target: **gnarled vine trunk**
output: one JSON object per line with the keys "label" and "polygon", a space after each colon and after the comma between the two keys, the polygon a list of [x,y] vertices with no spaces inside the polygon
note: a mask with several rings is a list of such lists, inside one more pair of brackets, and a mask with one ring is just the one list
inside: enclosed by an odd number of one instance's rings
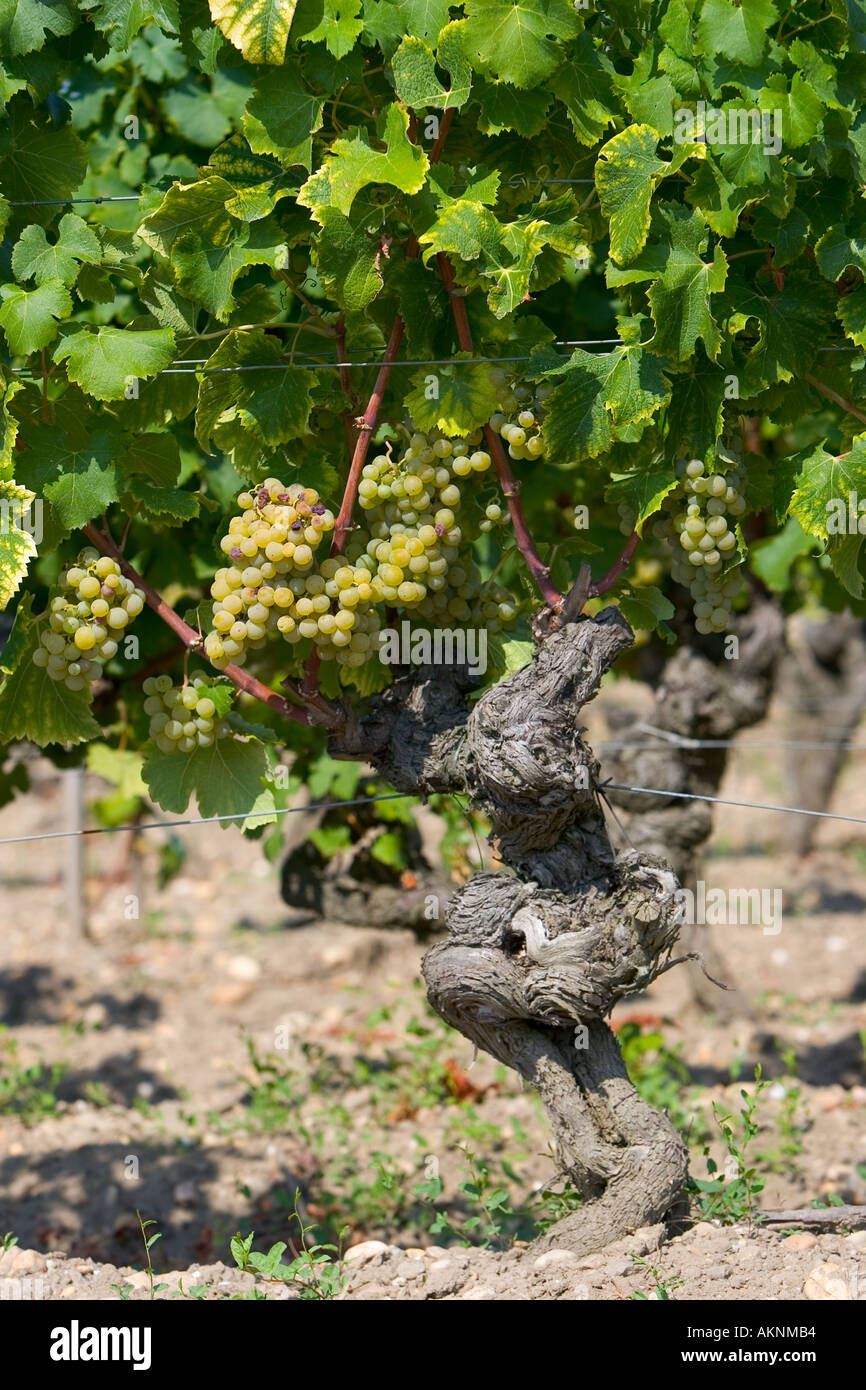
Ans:
{"label": "gnarled vine trunk", "polygon": [[434,792],[464,792],[487,814],[505,871],[477,874],[451,897],[446,910],[448,938],[429,949],[422,965],[431,1004],[448,1022],[537,1087],[551,1120],[561,1172],[584,1194],[587,1203],[536,1242],[540,1248],[564,1244],[584,1254],[666,1214],[682,1188],[688,1166],[685,1145],[667,1118],[640,1099],[628,1079],[616,1040],[604,1020],[619,998],[642,989],[669,966],[678,931],[678,881],[662,858],[642,851],[614,851],[597,797],[598,762],[582,735],[579,712],[596,694],[602,677],[633,637],[620,613],[612,608],[554,631],[541,642],[530,665],[488,691],[469,708],[470,681],[458,668],[424,668],[400,676],[359,726],[333,752],[370,758],[397,788],[424,796]]}
{"label": "gnarled vine trunk", "polygon": [[[604,774],[614,782],[633,787],[658,788],[710,797],[718,795],[731,751],[726,747],[689,747],[688,740],[701,742],[726,741],[766,717],[773,692],[777,667],[784,648],[785,624],[780,605],[770,600],[760,600],[734,625],[740,648],[736,658],[714,660],[697,646],[681,647],[664,668],[651,719],[636,725],[629,714],[622,728],[635,743],[604,756]],[[713,806],[709,803],[609,789],[605,794],[624,815],[624,829],[634,847],[666,857],[684,887],[695,893],[704,848],[713,830]],[[723,1014],[746,1013],[748,1006],[737,990],[721,991],[714,980],[726,981],[729,972],[702,926],[698,924],[683,926],[683,943],[702,960],[690,962],[692,994],[701,1006]]]}
{"label": "gnarled vine trunk", "polygon": [[[852,739],[866,707],[866,622],[850,613],[838,613],[817,621],[797,615],[789,621],[788,652],[780,670],[779,691],[785,710],[785,737],[792,743],[824,743],[824,748],[789,749],[785,758],[785,781],[789,804],[820,812],[827,809],[846,755],[845,745]],[[821,821],[815,817],[792,817],[793,823],[786,838],[786,848],[800,858],[811,852]]]}

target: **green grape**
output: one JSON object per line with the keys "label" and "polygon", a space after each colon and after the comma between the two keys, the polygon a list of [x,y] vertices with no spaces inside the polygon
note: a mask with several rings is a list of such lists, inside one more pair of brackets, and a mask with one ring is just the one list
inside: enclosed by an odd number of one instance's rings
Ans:
{"label": "green grape", "polygon": [[70,691],[85,691],[90,698],[92,682],[101,674],[102,664],[116,654],[119,645],[108,634],[125,628],[144,607],[144,593],[124,575],[118,562],[88,547],[79,556],[77,562],[58,576],[57,591],[49,600],[47,627],[42,628],[33,661],[54,681],[63,682]]}

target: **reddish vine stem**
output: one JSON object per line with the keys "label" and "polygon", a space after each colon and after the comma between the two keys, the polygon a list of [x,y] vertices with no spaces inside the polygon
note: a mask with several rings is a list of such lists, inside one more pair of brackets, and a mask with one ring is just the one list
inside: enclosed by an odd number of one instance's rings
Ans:
{"label": "reddish vine stem", "polygon": [[[208,658],[203,654],[200,635],[180,617],[125,559],[116,542],[91,523],[82,528],[89,541],[103,554],[116,560],[124,574],[143,592],[147,604],[179,637],[187,651],[198,651],[204,661]],[[322,707],[314,711],[298,708],[238,666],[231,664],[219,673],[238,687],[273,709],[281,716],[305,725],[325,724],[334,727],[340,722],[338,711]]]}
{"label": "reddish vine stem", "polygon": [[629,538],[620,556],[607,573],[599,580],[591,585],[589,592],[589,597],[598,597],[610,590],[617,581],[630,565],[641,538],[638,532],[634,531]]}
{"label": "reddish vine stem", "polygon": [[866,414],[853,403],[811,375],[806,374],[805,380],[817,390],[859,420],[866,423]]}
{"label": "reddish vine stem", "polygon": [[[538,553],[527,523],[520,498],[520,484],[513,474],[499,434],[487,424],[485,435],[511,516],[518,547],[546,603],[556,609],[564,597],[551,581],[549,568],[545,566]],[[449,297],[460,347],[465,352],[474,353],[474,345],[463,296],[456,290],[453,270],[447,255],[438,252],[436,259],[442,279]]]}

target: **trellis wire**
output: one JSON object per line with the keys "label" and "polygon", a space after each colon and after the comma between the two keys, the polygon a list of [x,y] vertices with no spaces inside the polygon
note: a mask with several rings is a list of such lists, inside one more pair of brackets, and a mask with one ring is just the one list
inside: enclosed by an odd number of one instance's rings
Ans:
{"label": "trellis wire", "polygon": [[[319,803],[299,807],[277,808],[271,811],[235,813],[209,817],[186,818],[181,820],[134,823],[109,827],[94,827],[82,830],[53,832],[0,839],[0,846],[74,837],[158,829],[171,830],[180,827],[235,821],[262,819],[268,821],[273,817],[288,814],[332,810],[384,801],[409,798],[413,793],[394,793],[349,800]],[[614,790],[705,802],[764,811],[804,815],[865,825],[866,819],[847,815],[787,806],[757,803],[663,789],[630,786],[607,781],[598,784],[598,792]]]}
{"label": "trellis wire", "polygon": [[235,813],[208,817],[198,817],[169,821],[158,821],[146,823],[134,823],[108,827],[93,827],[80,830],[49,832],[31,836],[23,836],[0,839],[0,846],[38,841],[145,830],[160,829],[170,830],[178,827],[234,821],[262,819],[269,820],[274,816],[296,813],[312,812],[407,798],[411,793],[393,793],[336,802],[326,802],[295,807],[277,808],[268,811]]}
{"label": "trellis wire", "polygon": [[695,800],[741,808],[758,809],[762,811],[804,815],[865,825],[866,819],[842,814],[779,805],[755,803],[692,793],[652,788],[629,786],[608,781],[598,785],[600,791],[615,790],[689,800]]}

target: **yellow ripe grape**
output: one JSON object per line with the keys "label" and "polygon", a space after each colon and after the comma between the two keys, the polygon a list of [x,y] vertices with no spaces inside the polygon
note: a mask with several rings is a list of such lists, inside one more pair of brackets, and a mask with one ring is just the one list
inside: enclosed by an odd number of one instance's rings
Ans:
{"label": "yellow ripe grape", "polygon": [[96,637],[93,629],[88,626],[83,626],[78,628],[74,635],[74,643],[77,649],[83,652],[91,650],[96,644]]}
{"label": "yellow ripe grape", "polygon": [[343,631],[348,631],[354,627],[356,620],[355,615],[352,611],[344,609],[340,609],[335,616],[335,623],[337,628]]}
{"label": "yellow ripe grape", "polygon": [[236,592],[232,592],[223,600],[221,606],[223,610],[233,615],[235,615],[242,611],[244,605],[241,596]]}
{"label": "yellow ripe grape", "polygon": [[107,619],[108,626],[113,629],[118,630],[126,626],[129,620],[129,616],[124,608],[113,608],[109,613]]}
{"label": "yellow ripe grape", "polygon": [[309,545],[302,544],[294,547],[294,559],[296,566],[303,568],[312,563],[313,553]]}
{"label": "yellow ripe grape", "polygon": [[232,614],[223,609],[215,612],[213,619],[214,628],[219,632],[226,632],[233,626],[234,618]]}
{"label": "yellow ripe grape", "polygon": [[379,576],[385,586],[392,587],[397,587],[403,580],[403,570],[395,565],[385,564],[380,567]]}
{"label": "yellow ripe grape", "polygon": [[283,585],[274,590],[274,605],[280,608],[287,608],[292,606],[295,597],[291,590]]}
{"label": "yellow ripe grape", "polygon": [[78,585],[78,593],[82,599],[89,600],[94,598],[99,595],[101,588],[100,580],[94,576],[90,575],[85,575],[80,581]]}
{"label": "yellow ripe grape", "polygon": [[296,624],[294,618],[287,614],[284,614],[277,619],[277,627],[280,632],[287,633],[294,631]]}
{"label": "yellow ripe grape", "polygon": [[95,568],[96,575],[101,579],[112,573],[116,574],[120,572],[116,561],[110,557],[102,556],[96,561]]}
{"label": "yellow ripe grape", "polygon": [[330,608],[330,599],[325,593],[314,595],[311,601],[313,612],[319,614],[328,612]]}
{"label": "yellow ripe grape", "polygon": [[297,616],[303,618],[308,616],[314,611],[312,600],[306,596],[299,597],[295,605],[295,612]]}

